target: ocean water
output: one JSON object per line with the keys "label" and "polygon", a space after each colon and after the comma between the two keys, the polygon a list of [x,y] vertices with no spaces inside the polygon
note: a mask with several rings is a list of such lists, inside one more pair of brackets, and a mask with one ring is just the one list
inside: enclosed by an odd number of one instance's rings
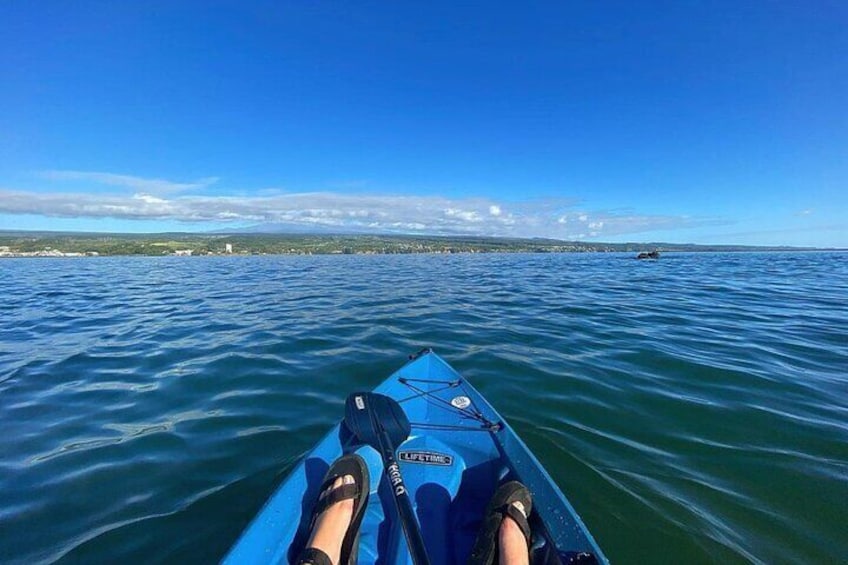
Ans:
{"label": "ocean water", "polygon": [[848,253],[779,254],[667,254],[660,261],[642,262],[622,254],[28,259],[0,260],[0,563],[213,562],[220,558],[295,462],[341,417],[347,392],[376,385],[421,346],[431,346],[469,379],[514,426],[563,490],[609,557],[619,563],[763,562],[832,563],[848,561]]}

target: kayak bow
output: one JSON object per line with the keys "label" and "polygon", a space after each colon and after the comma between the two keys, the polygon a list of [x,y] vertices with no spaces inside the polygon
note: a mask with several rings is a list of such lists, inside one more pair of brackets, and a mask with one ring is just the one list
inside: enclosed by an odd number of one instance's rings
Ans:
{"label": "kayak bow", "polygon": [[412,428],[407,437],[388,432],[399,444],[393,445],[405,490],[414,512],[411,523],[401,518],[393,500],[396,494],[384,468],[383,455],[346,423],[335,426],[290,474],[243,533],[224,560],[228,564],[293,562],[307,541],[310,516],[322,478],[332,462],[346,452],[354,451],[364,458],[371,472],[371,494],[360,532],[358,563],[414,563],[404,533],[417,520],[429,562],[441,564],[466,563],[488,502],[498,485],[508,480],[518,480],[528,487],[533,496],[531,563],[607,563],[606,558],[568,501],[527,447],[487,401],[437,354],[425,349],[376,388],[374,392],[394,399],[401,407]]}

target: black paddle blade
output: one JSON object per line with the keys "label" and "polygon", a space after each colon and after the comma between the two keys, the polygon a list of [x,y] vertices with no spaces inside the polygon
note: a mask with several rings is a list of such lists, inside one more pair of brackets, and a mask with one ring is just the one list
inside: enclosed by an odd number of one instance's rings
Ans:
{"label": "black paddle blade", "polygon": [[411,428],[408,418],[398,403],[393,399],[385,395],[369,392],[358,392],[350,395],[346,398],[344,423],[353,434],[363,443],[370,445],[376,449],[381,450],[379,435],[381,430],[385,431],[393,447],[397,446],[408,438]]}

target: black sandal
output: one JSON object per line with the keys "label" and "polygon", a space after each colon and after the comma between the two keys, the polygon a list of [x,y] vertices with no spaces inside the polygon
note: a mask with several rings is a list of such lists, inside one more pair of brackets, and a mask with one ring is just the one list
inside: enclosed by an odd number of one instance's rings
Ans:
{"label": "black sandal", "polygon": [[[364,516],[370,489],[370,479],[367,464],[361,456],[354,454],[350,454],[337,459],[331,466],[327,472],[318,493],[322,493],[332,486],[335,480],[346,475],[351,475],[354,479],[354,484],[344,484],[331,490],[327,495],[317,501],[314,507],[309,530],[312,531],[318,518],[327,508],[340,501],[354,498],[354,504],[350,524],[342,542],[339,565],[356,563],[356,553],[353,549],[358,538],[359,529]],[[322,550],[315,548],[305,548],[298,557],[297,564],[328,565],[333,565],[328,555]]]}
{"label": "black sandal", "polygon": [[[511,518],[519,527],[524,536],[529,551],[531,544],[531,529],[527,520],[532,510],[532,498],[528,489],[518,481],[510,481],[499,487],[488,504],[482,525],[468,561],[469,565],[491,565],[497,562],[499,529],[505,517]],[[524,513],[512,504],[519,501],[524,507]]]}

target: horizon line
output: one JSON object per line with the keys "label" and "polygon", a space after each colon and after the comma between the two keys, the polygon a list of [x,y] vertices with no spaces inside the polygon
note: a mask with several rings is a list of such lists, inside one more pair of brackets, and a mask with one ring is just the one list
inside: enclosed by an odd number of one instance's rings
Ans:
{"label": "horizon line", "polygon": [[658,241],[639,241],[613,242],[578,240],[567,240],[545,237],[530,237],[498,236],[474,234],[442,234],[396,233],[377,232],[373,233],[353,232],[292,232],[230,231],[187,232],[177,231],[149,232],[118,232],[67,230],[32,230],[0,228],[0,236],[18,234],[65,236],[104,236],[149,237],[172,235],[178,235],[196,237],[212,237],[216,238],[246,236],[277,237],[347,237],[362,238],[371,237],[394,238],[432,238],[450,240],[470,239],[527,242],[545,242],[591,246],[611,246],[618,247],[631,245],[646,246],[731,248],[759,250],[833,251],[848,251],[848,247],[797,246],[784,244],[768,245],[714,243],[678,243]]}

